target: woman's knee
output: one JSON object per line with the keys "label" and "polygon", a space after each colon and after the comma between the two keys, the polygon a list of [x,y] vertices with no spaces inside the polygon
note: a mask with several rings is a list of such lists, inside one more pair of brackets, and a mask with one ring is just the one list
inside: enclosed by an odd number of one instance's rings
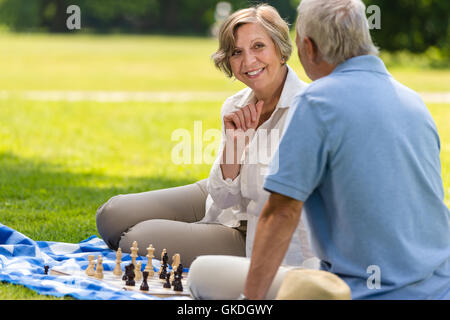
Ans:
{"label": "woman's knee", "polygon": [[121,222],[119,218],[121,213],[118,204],[122,195],[117,195],[112,197],[106,202],[99,207],[96,212],[96,223],[97,229],[100,235],[107,245],[112,249],[117,250],[121,232]]}

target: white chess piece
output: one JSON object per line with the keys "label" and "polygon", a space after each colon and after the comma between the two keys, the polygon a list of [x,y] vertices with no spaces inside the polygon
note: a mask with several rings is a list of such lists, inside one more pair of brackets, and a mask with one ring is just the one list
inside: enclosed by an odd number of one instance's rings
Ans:
{"label": "white chess piece", "polygon": [[155,247],[154,249],[151,243],[147,249],[147,255],[146,257],[148,258],[146,268],[143,270],[149,272],[149,278],[153,277],[154,273],[152,262],[154,255]]}
{"label": "white chess piece", "polygon": [[97,264],[95,272],[94,277],[99,279],[103,279],[103,270],[102,257],[103,256],[99,255],[97,260]]}
{"label": "white chess piece", "polygon": [[121,248],[118,248],[118,249],[116,253],[116,265],[113,271],[113,274],[117,276],[121,276],[122,275],[121,264],[120,266],[121,262],[122,253]]}
{"label": "white chess piece", "polygon": [[138,252],[137,241],[134,241],[131,248],[130,249],[131,253],[132,263],[135,267],[136,265],[136,258],[138,257],[138,253],[136,252]]}
{"label": "white chess piece", "polygon": [[142,270],[142,262],[140,261],[139,260],[136,264],[135,271],[134,269],[135,275],[135,280],[137,281],[141,280],[143,276],[142,273],[141,268]]}
{"label": "white chess piece", "polygon": [[93,255],[89,255],[88,258],[88,262],[89,260],[88,266],[85,271],[85,273],[89,276],[94,276],[95,272],[95,256]]}

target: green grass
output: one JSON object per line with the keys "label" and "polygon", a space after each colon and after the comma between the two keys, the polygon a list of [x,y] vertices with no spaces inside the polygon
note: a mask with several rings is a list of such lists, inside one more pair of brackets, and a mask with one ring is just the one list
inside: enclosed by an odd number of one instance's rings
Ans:
{"label": "green grass", "polygon": [[[171,139],[173,130],[184,128],[194,135],[194,121],[202,121],[202,130],[218,129],[220,125],[219,115],[223,96],[242,88],[241,84],[229,80],[213,67],[209,57],[217,45],[214,39],[123,36],[61,36],[27,35],[15,36],[7,34],[0,36],[0,45],[8,50],[0,50],[0,91],[15,92],[34,90],[206,91],[222,92],[215,101],[163,102],[130,102],[108,103],[82,101],[78,102],[57,102],[22,100],[14,97],[0,99],[0,222],[23,233],[35,240],[78,242],[96,233],[95,210],[113,195],[151,190],[188,184],[208,176],[210,163],[177,165],[171,160],[171,151],[178,142]],[[390,70],[400,80],[419,91],[449,91],[450,70]],[[440,132],[442,151],[441,156],[446,202],[450,206],[450,104],[428,104]],[[46,298],[20,286],[1,284],[0,299],[37,299]],[[306,81],[297,59],[293,56],[290,63]],[[203,141],[203,152],[210,142]]]}
{"label": "green grass", "polygon": [[[111,35],[107,36],[85,35],[52,35],[26,34],[18,35],[0,32],[0,47],[9,49],[0,51],[0,90],[20,91],[25,90],[96,90],[163,91],[221,91],[232,92],[244,86],[225,78],[223,74],[213,67],[210,56],[217,48],[217,40],[212,38]],[[414,62],[410,56],[403,57],[400,64],[391,55],[381,52],[391,66],[390,72],[404,84],[418,91],[450,91],[450,69],[433,69],[419,68],[420,64]],[[295,49],[289,63],[304,81],[310,82],[301,68]]]}

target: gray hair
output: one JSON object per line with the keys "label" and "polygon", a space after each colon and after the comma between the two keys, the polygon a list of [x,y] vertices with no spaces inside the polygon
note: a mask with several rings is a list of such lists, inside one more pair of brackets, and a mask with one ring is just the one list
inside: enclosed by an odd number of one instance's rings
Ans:
{"label": "gray hair", "polygon": [[312,39],[321,55],[323,60],[330,64],[338,64],[352,57],[369,54],[378,55],[378,49],[373,43],[370,35],[369,26],[366,16],[364,3],[360,0],[302,0],[297,10],[298,14],[296,29],[298,36],[302,39],[305,37]]}

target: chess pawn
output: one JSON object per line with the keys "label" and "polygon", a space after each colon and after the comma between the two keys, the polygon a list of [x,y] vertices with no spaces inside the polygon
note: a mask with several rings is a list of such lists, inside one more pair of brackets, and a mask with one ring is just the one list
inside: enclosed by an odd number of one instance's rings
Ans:
{"label": "chess pawn", "polygon": [[121,264],[120,266],[122,254],[121,248],[118,248],[116,255],[116,265],[113,271],[113,274],[117,276],[121,276],[122,275]]}
{"label": "chess pawn", "polygon": [[143,271],[143,280],[140,287],[140,290],[145,291],[149,291],[149,287],[148,284],[147,279],[149,275],[149,274],[147,271]]}
{"label": "chess pawn", "polygon": [[99,254],[97,261],[97,266],[95,272],[94,277],[98,279],[103,279],[103,269],[102,258]]}
{"label": "chess pawn", "polygon": [[134,270],[135,274],[135,280],[138,281],[142,279],[142,271],[141,273],[142,266],[142,262],[140,261],[138,261],[136,265],[135,272]]}
{"label": "chess pawn", "polygon": [[85,271],[85,273],[89,276],[94,276],[95,272],[95,256],[93,255],[89,255],[88,258],[88,266]]}

